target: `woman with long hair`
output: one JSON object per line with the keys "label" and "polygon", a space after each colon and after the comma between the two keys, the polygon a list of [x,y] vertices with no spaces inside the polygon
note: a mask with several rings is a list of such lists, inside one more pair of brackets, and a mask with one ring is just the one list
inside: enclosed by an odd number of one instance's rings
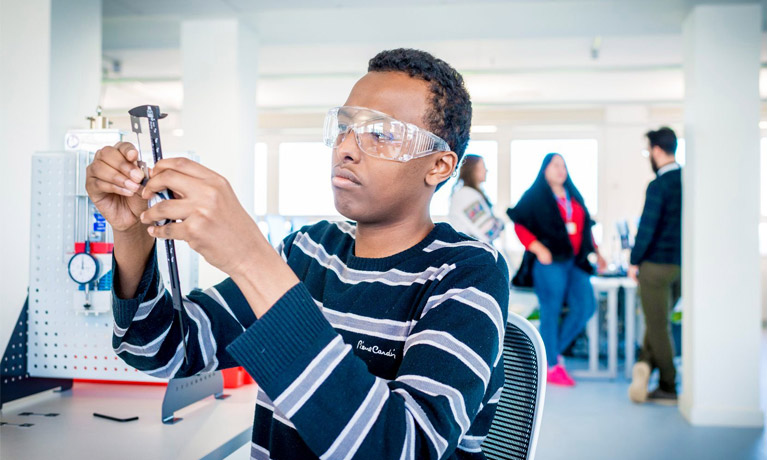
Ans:
{"label": "woman with long hair", "polygon": [[[583,199],[570,177],[563,157],[556,153],[550,153],[544,159],[537,177],[531,187],[527,190],[514,208],[510,208],[507,213],[515,224],[515,230],[520,240],[527,250],[535,256],[532,269],[533,287],[540,304],[540,330],[545,346],[548,365],[547,381],[555,385],[572,386],[576,383],[565,369],[561,354],[578,336],[595,310],[596,302],[590,279],[593,268],[587,257],[593,252],[597,253],[600,266],[604,266],[604,260],[599,255],[591,233],[591,218]],[[569,310],[560,323],[561,312],[565,302]]]}
{"label": "woman with long hair", "polygon": [[466,154],[461,164],[458,179],[452,191],[448,220],[456,230],[489,244],[499,236],[504,226],[503,221],[494,216],[492,210],[492,204],[482,188],[482,184],[486,181],[487,171],[483,158],[478,155]]}

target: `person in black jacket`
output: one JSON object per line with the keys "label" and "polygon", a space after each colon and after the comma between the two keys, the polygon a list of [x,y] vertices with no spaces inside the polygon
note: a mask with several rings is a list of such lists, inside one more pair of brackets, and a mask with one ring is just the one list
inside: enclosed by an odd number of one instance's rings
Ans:
{"label": "person in black jacket", "polygon": [[[682,198],[681,169],[675,158],[677,139],[673,130],[665,127],[648,132],[651,165],[657,176],[647,187],[645,203],[631,257],[630,277],[639,283],[641,300],[646,324],[646,330],[640,360],[634,365],[632,383],[628,390],[631,401],[642,403],[648,400],[666,404],[675,404],[677,400],[676,372],[673,360],[674,355],[668,320],[671,300],[676,301],[681,268],[681,214]],[[657,389],[648,394],[648,383],[651,372],[656,368],[660,371],[660,381]]]}
{"label": "person in black jacket", "polygon": [[[591,217],[582,197],[569,175],[563,157],[556,153],[550,153],[545,157],[536,179],[514,208],[506,212],[515,224],[515,230],[520,240],[530,254],[535,256],[532,270],[533,286],[540,303],[541,333],[545,345],[548,364],[547,381],[555,385],[572,386],[575,382],[565,369],[560,355],[582,331],[586,323],[595,311],[596,303],[590,280],[593,268],[587,257],[593,252],[597,252],[591,232]],[[566,301],[569,311],[560,324],[561,309]],[[604,266],[604,259],[598,256],[599,264]],[[530,255],[526,255],[526,260],[532,260]]]}

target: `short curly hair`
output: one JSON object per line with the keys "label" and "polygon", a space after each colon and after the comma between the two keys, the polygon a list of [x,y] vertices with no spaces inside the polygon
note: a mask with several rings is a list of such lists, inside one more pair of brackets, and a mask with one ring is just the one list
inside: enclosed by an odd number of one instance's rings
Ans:
{"label": "short curly hair", "polygon": [[469,140],[472,115],[472,107],[470,97],[461,74],[444,61],[424,51],[412,49],[400,48],[380,52],[368,62],[368,72],[381,72],[392,71],[403,72],[414,78],[420,79],[429,83],[431,94],[431,107],[425,116],[425,121],[430,131],[445,140],[453,151],[457,154],[459,164],[464,154]]}

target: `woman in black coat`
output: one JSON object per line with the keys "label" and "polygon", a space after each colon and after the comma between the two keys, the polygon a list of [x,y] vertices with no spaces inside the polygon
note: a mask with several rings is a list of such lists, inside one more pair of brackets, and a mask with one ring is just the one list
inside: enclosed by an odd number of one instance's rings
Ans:
{"label": "woman in black coat", "polygon": [[[582,196],[571,180],[563,157],[556,153],[550,153],[545,157],[536,179],[514,208],[510,208],[507,213],[515,225],[515,231],[528,252],[535,256],[532,269],[533,287],[539,300],[541,321],[540,329],[546,350],[548,366],[547,380],[554,385],[574,386],[574,381],[565,368],[560,355],[580,333],[595,310],[596,302],[590,279],[593,268],[587,257],[593,252],[597,252],[600,267],[605,263],[598,253],[591,231],[591,218]],[[569,312],[560,323],[561,310],[566,301]]]}

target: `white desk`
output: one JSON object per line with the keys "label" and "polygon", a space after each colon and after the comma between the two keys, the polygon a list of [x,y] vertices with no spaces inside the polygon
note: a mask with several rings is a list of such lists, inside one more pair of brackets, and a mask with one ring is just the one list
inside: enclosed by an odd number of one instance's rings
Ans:
{"label": "white desk", "polygon": [[[216,400],[211,396],[176,413],[184,419],[173,426],[161,423],[161,407],[165,386],[81,383],[75,382],[73,389],[62,393],[52,392],[5,404],[0,414],[3,422],[14,423],[34,423],[33,427],[25,428],[7,425],[0,426],[0,459],[82,459],[87,458],[134,459],[222,459],[250,441],[257,388],[254,384],[224,391],[232,396],[224,400]],[[122,423],[94,417],[93,412],[124,418],[138,415],[140,420]],[[21,412],[60,413],[57,417],[33,416],[19,416]]]}
{"label": "white desk", "polygon": [[629,379],[635,359],[636,327],[636,296],[637,284],[629,278],[602,277],[594,276],[591,280],[597,299],[600,293],[607,293],[607,310],[606,314],[608,334],[608,364],[606,370],[599,370],[599,322],[598,310],[589,321],[586,329],[589,342],[589,370],[574,372],[579,377],[616,378],[618,374],[618,290],[623,287],[625,294],[625,375]]}

